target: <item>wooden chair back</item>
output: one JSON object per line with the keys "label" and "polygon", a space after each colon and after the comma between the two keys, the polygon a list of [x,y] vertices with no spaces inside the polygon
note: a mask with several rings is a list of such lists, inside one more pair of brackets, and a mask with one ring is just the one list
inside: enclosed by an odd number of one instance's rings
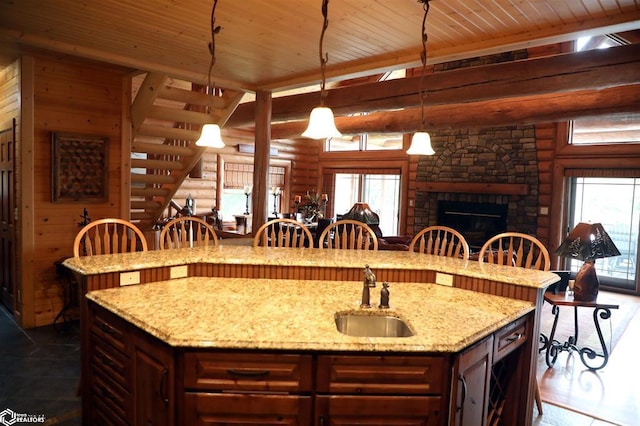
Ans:
{"label": "wooden chair back", "polygon": [[132,223],[126,220],[114,218],[106,218],[93,221],[83,227],[78,233],[75,238],[73,246],[74,257],[78,257],[129,252],[144,251],[148,250],[146,238],[140,229]]}
{"label": "wooden chair back", "polygon": [[189,216],[181,216],[173,219],[164,225],[160,234],[159,243],[161,250],[167,249],[199,247],[213,246],[214,247],[218,245],[218,238],[214,228],[205,221],[197,217]]}
{"label": "wooden chair back", "polygon": [[319,248],[334,249],[376,250],[378,250],[378,240],[373,230],[365,223],[350,219],[344,219],[328,225],[324,230],[320,236],[318,242]]}
{"label": "wooden chair back", "polygon": [[423,229],[414,236],[409,246],[409,251],[440,256],[461,258],[465,260],[469,258],[469,246],[465,238],[459,232],[452,228],[444,226],[431,226]]}
{"label": "wooden chair back", "polygon": [[548,271],[550,268],[550,257],[547,248],[536,238],[528,234],[512,232],[507,232],[496,235],[492,237],[484,244],[479,253],[479,262],[483,262],[532,269]]}
{"label": "wooden chair back", "polygon": [[277,218],[269,221],[262,225],[256,232],[253,242],[254,247],[262,246],[269,247],[291,247],[296,248],[313,247],[313,236],[308,228],[303,224],[293,219],[283,218]]}

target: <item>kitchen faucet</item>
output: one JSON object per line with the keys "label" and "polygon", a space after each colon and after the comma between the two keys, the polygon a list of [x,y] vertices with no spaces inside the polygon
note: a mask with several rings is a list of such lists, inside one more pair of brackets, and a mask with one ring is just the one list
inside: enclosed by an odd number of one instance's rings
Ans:
{"label": "kitchen faucet", "polygon": [[370,299],[370,288],[376,287],[376,277],[369,267],[369,265],[365,265],[363,272],[363,287],[362,298],[360,308],[371,308]]}

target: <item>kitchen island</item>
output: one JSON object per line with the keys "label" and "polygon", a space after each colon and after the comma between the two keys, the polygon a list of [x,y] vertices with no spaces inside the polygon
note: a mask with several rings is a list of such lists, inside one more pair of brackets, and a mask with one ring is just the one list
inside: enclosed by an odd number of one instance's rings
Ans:
{"label": "kitchen island", "polygon": [[[151,287],[166,281],[176,285],[184,279],[212,278],[213,286],[205,286],[206,292],[198,292],[191,301],[195,307],[201,300],[210,298],[221,306],[239,296],[225,296],[219,293],[229,279],[217,282],[216,278],[242,278],[242,294],[255,286],[249,284],[255,280],[272,279],[279,283],[289,280],[306,289],[305,293],[309,299],[296,305],[295,309],[286,304],[275,308],[288,309],[291,313],[311,310],[325,293],[342,281],[355,288],[356,299],[362,285],[362,271],[365,264],[369,264],[378,277],[378,282],[387,281],[391,283],[391,304],[393,309],[400,309],[398,297],[416,294],[415,306],[428,312],[432,307],[428,302],[429,297],[417,297],[418,289],[427,282],[429,286],[457,294],[455,289],[473,290],[465,293],[476,296],[495,295],[501,296],[514,303],[526,302],[533,311],[502,327],[497,323],[485,331],[485,338],[473,333],[453,346],[441,339],[443,335],[448,335],[450,326],[446,319],[454,318],[464,326],[475,321],[474,316],[461,320],[456,314],[457,309],[451,307],[438,313],[437,319],[428,321],[442,326],[443,334],[438,336],[440,348],[432,342],[426,345],[422,332],[402,342],[403,347],[393,346],[391,340],[398,344],[398,338],[373,345],[370,340],[360,341],[360,351],[352,346],[343,347],[341,339],[354,339],[334,331],[330,351],[327,346],[315,347],[307,342],[309,346],[284,347],[254,346],[250,354],[244,353],[248,348],[227,347],[218,339],[214,346],[221,351],[228,351],[235,355],[249,356],[250,361],[255,362],[255,350],[272,352],[258,354],[266,357],[288,355],[305,359],[304,364],[314,373],[304,374],[309,383],[296,385],[295,405],[305,401],[315,422],[319,422],[318,412],[334,404],[345,404],[347,410],[352,402],[358,403],[358,394],[367,388],[372,394],[362,403],[373,404],[367,412],[373,415],[392,401],[413,404],[412,399],[406,399],[414,385],[393,387],[388,383],[374,383],[368,388],[366,377],[391,377],[398,381],[405,373],[388,374],[392,364],[408,366],[418,363],[418,371],[429,365],[428,371],[445,371],[446,379],[438,379],[437,416],[430,421],[416,424],[479,424],[479,419],[494,416],[508,420],[502,424],[530,424],[533,407],[533,395],[538,342],[539,324],[540,308],[545,288],[559,279],[554,273],[527,270],[407,252],[383,252],[306,249],[280,249],[222,246],[221,247],[145,252],[69,259],[64,263],[78,278],[82,294],[95,290],[135,284],[152,283]],[[167,336],[154,334],[132,319],[123,320],[114,312],[95,306],[89,311],[83,303],[83,339],[88,343],[92,335],[87,324],[92,324],[98,311],[137,336],[135,347],[152,347],[154,353],[166,353],[170,365],[175,369],[177,381],[170,386],[164,379],[164,386],[169,386],[173,398],[168,398],[170,411],[177,413],[172,419],[184,420],[186,413],[200,412],[196,407],[211,399],[228,398],[229,388],[204,385],[197,380],[186,383],[186,363],[190,359],[198,365],[214,365],[209,362],[197,362],[184,351],[186,347],[205,352],[224,364],[226,358],[221,353],[210,354],[211,348],[201,348],[196,344],[174,341]],[[496,379],[482,388],[481,395],[499,388],[499,395],[510,395],[509,399],[496,398],[508,404],[477,404],[478,399],[465,397],[469,382],[452,379],[470,366],[474,367],[467,373],[475,372],[474,368],[492,372]],[[352,379],[360,385],[331,384],[320,382],[316,372],[326,370],[329,377],[340,375],[336,371],[354,371],[353,363],[363,366],[364,376],[356,374]],[[286,291],[276,288],[261,298],[252,298],[254,303],[272,306],[278,296]],[[418,407],[432,407],[434,395],[417,386],[415,392],[420,393]],[[171,321],[191,330],[194,321],[185,321],[192,313],[190,308]],[[500,345],[510,347],[500,336],[518,341],[518,349],[507,356],[499,349]],[[86,349],[83,353],[83,376],[98,376],[91,372]],[[335,350],[349,368],[337,369],[330,360],[337,360]],[[348,392],[337,399],[327,391],[338,388]],[[234,311],[233,315],[243,316],[256,310],[244,308]],[[168,302],[159,301],[155,306],[158,311],[167,310]],[[129,413],[133,406],[148,406],[140,403],[127,406],[123,398],[124,412]],[[282,388],[266,381],[263,388],[271,390]],[[395,389],[395,397],[403,396],[398,400],[389,397],[386,388]],[[475,374],[472,383],[483,384],[482,375]],[[455,423],[461,418],[454,413],[465,413],[467,421]],[[84,405],[85,412],[96,412],[97,408]],[[146,298],[137,302],[144,306],[151,304]],[[371,352],[364,359],[360,359],[365,348]],[[148,288],[146,286],[132,286],[123,290]],[[297,418],[289,424],[307,424]],[[179,398],[175,407],[175,394],[191,397]],[[207,398],[194,389],[205,389]],[[469,415],[474,407],[483,411]],[[456,398],[466,402],[461,406],[456,404]],[[400,409],[399,412],[415,412],[413,409]],[[274,395],[262,396],[270,402]],[[343,302],[354,302],[353,296]],[[382,366],[373,361],[381,359]],[[165,370],[157,366],[157,373]],[[254,345],[261,341],[251,339]],[[336,307],[329,313],[334,316]],[[191,355],[198,359],[202,354]],[[430,362],[438,359],[436,366]],[[421,398],[427,398],[427,406]],[[347,297],[349,292],[340,292]],[[411,323],[416,319],[406,318]],[[125,382],[132,379],[127,375]],[[103,383],[102,388],[110,388]],[[223,384],[229,381],[220,379]],[[482,401],[490,399],[483,396]]]}
{"label": "kitchen island", "polygon": [[[83,351],[83,388],[92,390],[84,393],[83,416],[87,423],[172,424],[355,424],[362,420],[374,424],[480,424],[480,418],[499,418],[507,423],[531,416],[522,406],[522,394],[516,391],[526,382],[528,355],[522,348],[532,339],[533,303],[432,284],[416,283],[391,283],[390,309],[360,308],[362,283],[347,281],[324,282],[318,281],[195,277],[89,292],[88,338]],[[335,317],[346,314],[387,315],[402,319],[414,334],[408,337],[364,337],[344,335],[336,329]],[[370,300],[377,306],[379,297],[374,291]]]}

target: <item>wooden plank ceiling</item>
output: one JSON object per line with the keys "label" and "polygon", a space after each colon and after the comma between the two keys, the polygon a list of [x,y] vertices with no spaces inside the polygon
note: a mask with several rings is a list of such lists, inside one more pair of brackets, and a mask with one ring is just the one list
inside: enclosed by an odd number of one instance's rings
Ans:
{"label": "wooden plank ceiling", "polygon": [[[95,59],[146,71],[153,71],[205,85],[209,61],[207,46],[210,36],[211,1],[195,0],[54,0],[0,0],[0,51],[14,52],[16,44],[41,48]],[[435,63],[507,50],[570,40],[580,35],[606,34],[640,28],[640,2],[636,0],[434,0],[427,22],[429,63]],[[216,24],[223,28],[216,38],[216,65],[214,69],[214,81],[217,86],[247,90],[280,90],[316,84],[319,79],[318,43],[322,20],[320,0],[296,0],[244,1],[220,0],[216,10]],[[415,0],[334,0],[329,3],[329,26],[325,38],[324,49],[329,55],[327,77],[335,80],[358,77],[379,72],[419,65],[422,5]]]}

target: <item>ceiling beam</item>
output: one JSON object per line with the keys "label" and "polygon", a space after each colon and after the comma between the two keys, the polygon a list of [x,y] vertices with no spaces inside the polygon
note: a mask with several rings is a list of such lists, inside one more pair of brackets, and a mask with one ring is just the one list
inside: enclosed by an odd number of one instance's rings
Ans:
{"label": "ceiling beam", "polygon": [[[472,102],[430,106],[425,106],[426,129],[430,131],[453,128],[499,126],[519,124],[532,124],[546,122],[554,122],[631,111],[640,111],[640,83],[628,86],[612,87],[607,89],[570,92]],[[420,108],[411,108],[406,110],[379,112],[358,116],[336,118],[336,126],[345,135],[365,133],[411,133],[420,129],[421,115]],[[288,139],[299,138],[306,127],[305,121],[272,124],[272,139]]]}
{"label": "ceiling beam", "polygon": [[[528,96],[593,89],[597,90],[612,87],[637,83],[640,66],[640,44],[545,57],[428,74],[425,80],[425,105],[454,104],[512,97]],[[419,105],[419,84],[421,76],[330,89],[324,102],[338,115],[400,109]],[[319,93],[307,93],[273,99],[272,122],[306,119],[311,109],[319,104]],[[255,103],[246,103],[239,106],[226,125],[230,127],[252,126],[255,118]]]}

